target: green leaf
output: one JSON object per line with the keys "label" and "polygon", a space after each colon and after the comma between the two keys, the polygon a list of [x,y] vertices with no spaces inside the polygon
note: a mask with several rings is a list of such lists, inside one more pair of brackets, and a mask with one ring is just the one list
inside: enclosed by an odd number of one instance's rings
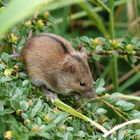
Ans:
{"label": "green leaf", "polygon": [[100,94],[104,92],[105,90],[105,88],[103,87],[105,83],[103,79],[101,78],[100,78],[96,80],[95,88],[96,88],[95,92],[98,94]]}
{"label": "green leaf", "polygon": [[35,123],[38,125],[41,125],[41,121],[42,122],[40,117],[36,117],[35,119]]}
{"label": "green leaf", "polygon": [[136,110],[132,110],[129,114],[132,118],[136,119],[140,119],[140,111]]}
{"label": "green leaf", "polygon": [[39,132],[38,135],[39,136],[49,139],[51,139],[51,137],[50,133],[44,132]]}
{"label": "green leaf", "polygon": [[92,44],[91,40],[86,36],[82,36],[81,38],[80,36],[80,40],[84,42],[88,45],[91,46]]}
{"label": "green leaf", "polygon": [[18,104],[20,104],[20,108],[26,111],[29,107],[29,106],[28,102],[24,101],[22,101]]}
{"label": "green leaf", "polygon": [[[67,127],[66,130],[70,132],[73,132],[74,130],[74,128],[72,127]],[[74,124],[73,123],[73,125],[74,125]]]}
{"label": "green leaf", "polygon": [[121,129],[117,131],[117,140],[123,140],[124,136],[124,133]]}
{"label": "green leaf", "polygon": [[93,59],[97,61],[100,60],[101,56],[96,54],[95,53],[92,57]]}
{"label": "green leaf", "polygon": [[20,90],[22,89],[20,89],[16,87],[15,89],[14,87],[10,93],[10,97],[11,95],[12,99],[16,100],[17,98],[17,100],[21,99],[21,96],[23,92]]}
{"label": "green leaf", "polygon": [[30,83],[29,80],[24,80],[22,83],[23,86],[26,86]]}
{"label": "green leaf", "polygon": [[69,132],[68,132],[64,134],[64,139],[62,140],[73,140],[73,137],[71,133]]}
{"label": "green leaf", "polygon": [[127,102],[123,100],[120,100],[116,102],[116,105],[120,107],[125,106],[123,105],[127,103]]}
{"label": "green leaf", "polygon": [[4,62],[7,63],[10,61],[10,56],[6,53],[4,52],[1,57]]}
{"label": "green leaf", "polygon": [[66,118],[68,115],[69,114],[65,112],[61,112],[57,118],[53,121],[55,125],[56,124],[61,123],[65,118],[66,120]]}
{"label": "green leaf", "polygon": [[1,137],[6,130],[6,123],[4,122],[0,119],[0,136],[1,140],[4,138]]}
{"label": "green leaf", "polygon": [[82,138],[85,137],[85,132],[81,130],[77,133],[77,136]]}
{"label": "green leaf", "polygon": [[135,132],[136,134],[140,136],[140,129],[137,129]]}
{"label": "green leaf", "polygon": [[127,136],[126,136],[122,139],[125,140],[131,140],[131,136],[129,135]]}
{"label": "green leaf", "polygon": [[[46,132],[47,132],[55,128],[56,126],[56,125],[52,123],[48,123],[50,124],[43,126],[43,129],[44,127]],[[42,128],[42,126],[40,127]]]}
{"label": "green leaf", "polygon": [[79,133],[78,132],[80,129],[80,121],[76,119],[74,119],[73,122],[73,128],[75,133]]}
{"label": "green leaf", "polygon": [[0,103],[0,115],[4,115],[4,107],[2,103]]}
{"label": "green leaf", "polygon": [[21,140],[29,140],[29,135],[28,134],[24,134],[22,133],[16,137],[18,138],[16,139]]}
{"label": "green leaf", "polygon": [[109,122],[107,121],[103,123],[103,125],[106,129],[110,130],[112,128],[112,124],[111,123],[113,122]]}
{"label": "green leaf", "polygon": [[103,109],[105,108],[100,108],[98,109],[97,109],[96,113],[99,115],[103,115],[107,113],[107,110]]}
{"label": "green leaf", "polygon": [[136,106],[132,103],[121,100],[120,100],[116,102],[116,105],[120,107],[122,107],[120,108],[124,111],[128,111],[131,110]]}
{"label": "green leaf", "polygon": [[22,78],[27,78],[29,76],[24,72],[19,72],[19,77]]}
{"label": "green leaf", "polygon": [[121,92],[115,92],[111,94],[111,98],[112,97],[116,98],[124,94],[120,93]]}
{"label": "green leaf", "polygon": [[111,44],[109,40],[105,38],[101,37],[98,38],[106,45],[103,46],[105,50],[111,50]]}
{"label": "green leaf", "polygon": [[10,114],[14,112],[14,110],[9,108],[8,108],[4,110],[4,114]]}
{"label": "green leaf", "polygon": [[28,115],[27,114],[23,112],[21,115],[24,120],[28,119]]}
{"label": "green leaf", "polygon": [[99,88],[96,88],[95,92],[97,93],[95,94],[100,94],[104,92],[106,89],[103,87],[98,87]]}
{"label": "green leaf", "polygon": [[95,88],[96,86],[96,88],[101,87],[103,87],[105,83],[105,81],[101,78],[100,78],[96,80]]}
{"label": "green leaf", "polygon": [[5,66],[4,64],[0,64],[0,70],[2,70],[6,67]]}
{"label": "green leaf", "polygon": [[119,99],[120,101],[120,97],[118,97],[122,95],[122,93],[116,92],[114,93],[112,93],[109,99],[109,102],[114,103],[118,101]]}
{"label": "green leaf", "polygon": [[98,51],[103,51],[105,49],[103,47],[105,46],[103,46],[99,44],[99,45],[96,46],[95,50]]}
{"label": "green leaf", "polygon": [[20,108],[19,102],[16,100],[10,100],[10,104],[13,109],[16,110]]}
{"label": "green leaf", "polygon": [[0,79],[0,83],[4,83],[12,80],[10,77],[6,76],[2,76]]}
{"label": "green leaf", "polygon": [[135,44],[134,48],[135,46],[135,49],[140,50],[140,41],[139,41]]}
{"label": "green leaf", "polygon": [[41,101],[42,100],[38,99],[37,103],[36,103],[31,111],[30,117],[32,118],[36,116],[37,114],[38,113],[42,110],[43,106]]}

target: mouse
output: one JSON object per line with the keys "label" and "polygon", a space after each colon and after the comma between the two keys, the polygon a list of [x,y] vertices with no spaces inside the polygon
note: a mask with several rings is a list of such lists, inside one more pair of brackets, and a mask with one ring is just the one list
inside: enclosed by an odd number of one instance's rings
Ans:
{"label": "mouse", "polygon": [[25,44],[21,52],[21,56],[23,61],[25,64],[28,73],[31,80],[33,84],[39,87],[41,87],[45,94],[47,96],[51,98],[56,98],[58,93],[59,94],[66,96],[73,95],[76,99],[80,99],[84,97],[91,98],[93,97],[93,93],[94,91],[92,74],[91,74],[87,59],[88,59],[86,48],[82,47],[79,51],[75,50],[71,43],[70,42],[59,35],[51,33],[43,33],[36,35],[29,38]]}

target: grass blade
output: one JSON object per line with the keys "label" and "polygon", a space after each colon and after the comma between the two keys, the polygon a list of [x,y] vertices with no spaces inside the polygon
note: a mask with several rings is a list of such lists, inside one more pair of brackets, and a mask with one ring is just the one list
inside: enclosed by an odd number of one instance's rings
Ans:
{"label": "grass blade", "polygon": [[54,100],[54,105],[61,109],[62,110],[63,110],[69,113],[74,116],[79,118],[87,122],[89,122],[93,125],[97,127],[99,129],[104,133],[108,132],[107,131],[104,127],[94,121],[93,121],[89,118],[78,112],[74,109],[61,101],[59,99],[55,99],[57,100]]}
{"label": "grass blade", "polygon": [[89,3],[85,2],[81,2],[79,3],[80,5],[83,9],[84,10],[86,11],[89,16],[89,18],[90,16],[93,21],[94,23],[95,21],[96,25],[98,28],[104,35],[105,36],[107,37],[108,35],[108,33],[103,23],[101,18],[97,13],[92,11],[92,9],[91,11],[92,7]]}
{"label": "grass blade", "polygon": [[133,84],[140,79],[140,73],[137,73],[130,78],[129,77],[129,81],[128,79],[119,89],[119,92],[122,92],[123,91]]}
{"label": "grass blade", "polygon": [[[118,81],[117,83],[118,79],[118,64],[117,59],[119,59],[115,56],[113,56],[113,58],[111,62],[111,75],[114,87],[117,92],[118,88]],[[109,0],[109,9],[110,7],[109,17],[110,29],[110,33],[111,39],[114,39],[115,37],[114,20],[114,9],[115,5],[114,0]]]}
{"label": "grass blade", "polygon": [[45,5],[52,1],[53,0],[36,0],[38,1],[30,0],[12,0],[14,1],[10,1],[9,3],[1,13],[0,16],[0,38],[2,38],[2,37],[9,28],[13,26],[17,23],[25,18],[30,15],[34,13],[40,6]]}

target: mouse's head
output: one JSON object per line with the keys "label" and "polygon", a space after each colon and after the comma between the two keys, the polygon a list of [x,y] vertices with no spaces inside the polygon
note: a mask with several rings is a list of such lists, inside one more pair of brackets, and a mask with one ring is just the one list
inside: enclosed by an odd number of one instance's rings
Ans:
{"label": "mouse's head", "polygon": [[60,85],[64,88],[60,88],[64,90],[60,92],[62,92],[67,95],[71,95],[69,94],[74,93],[80,96],[85,97],[91,98],[93,93],[93,81],[91,73],[88,65],[87,58],[87,54],[85,49],[82,49],[81,52],[75,52],[71,54],[67,54],[64,59],[62,66],[61,74],[59,76],[59,85]]}

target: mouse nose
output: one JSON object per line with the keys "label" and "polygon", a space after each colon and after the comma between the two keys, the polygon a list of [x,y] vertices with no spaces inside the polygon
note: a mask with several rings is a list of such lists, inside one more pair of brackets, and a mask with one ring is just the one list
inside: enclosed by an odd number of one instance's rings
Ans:
{"label": "mouse nose", "polygon": [[93,98],[95,91],[95,89],[93,88],[89,90],[85,93],[85,96],[90,99],[91,98]]}

